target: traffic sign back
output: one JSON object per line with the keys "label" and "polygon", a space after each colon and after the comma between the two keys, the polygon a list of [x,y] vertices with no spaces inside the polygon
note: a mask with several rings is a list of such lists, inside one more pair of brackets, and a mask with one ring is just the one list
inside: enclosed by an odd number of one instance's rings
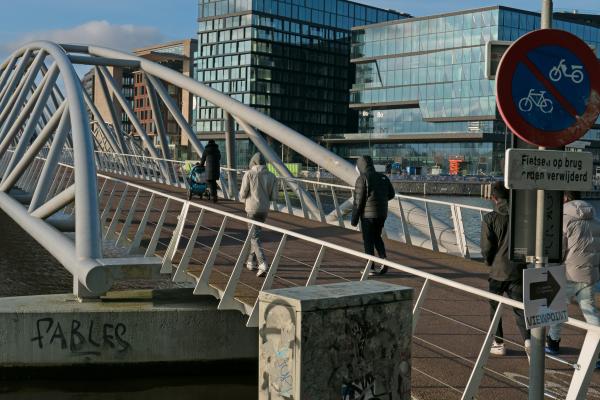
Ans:
{"label": "traffic sign back", "polygon": [[515,42],[505,53],[500,63],[496,79],[497,95],[497,103],[500,113],[511,130],[525,141],[540,146],[559,147],[574,141],[583,135],[596,121],[600,112],[600,68],[597,58],[588,45],[576,36],[564,31],[548,29],[531,32]]}

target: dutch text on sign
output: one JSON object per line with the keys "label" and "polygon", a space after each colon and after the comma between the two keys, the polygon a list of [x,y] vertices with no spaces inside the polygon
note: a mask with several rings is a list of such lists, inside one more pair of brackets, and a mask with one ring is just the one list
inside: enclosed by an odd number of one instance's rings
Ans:
{"label": "dutch text on sign", "polygon": [[570,190],[583,191],[592,190],[592,174],[593,158],[591,153],[585,152],[574,152],[547,150],[519,149],[509,149],[506,153],[505,176],[505,186],[510,189]]}

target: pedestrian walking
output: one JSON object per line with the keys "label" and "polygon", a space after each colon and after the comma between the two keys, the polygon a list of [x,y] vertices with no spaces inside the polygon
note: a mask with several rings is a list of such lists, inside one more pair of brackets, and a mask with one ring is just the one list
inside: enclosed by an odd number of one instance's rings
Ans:
{"label": "pedestrian walking", "polygon": [[[245,201],[245,209],[248,218],[260,222],[264,222],[268,215],[270,202],[275,200],[278,192],[276,179],[275,175],[268,171],[263,156],[259,153],[255,153],[249,163],[249,170],[245,172],[242,181],[240,191],[240,199]],[[255,226],[254,232],[251,238],[251,250],[246,263],[246,267],[250,270],[258,270],[257,275],[258,277],[265,275],[269,267],[263,251],[261,238],[262,230],[260,226]],[[252,224],[248,224],[249,230]]]}
{"label": "pedestrian walking", "polygon": [[[593,325],[600,326],[600,319],[595,303],[596,284],[600,278],[598,267],[600,263],[600,222],[596,220],[593,206],[587,202],[581,200],[579,192],[571,192],[565,191],[563,197],[563,262],[565,266],[567,283],[566,288],[567,299],[575,298],[580,307],[586,321]],[[559,354],[562,324],[557,324],[550,327],[546,340],[546,352],[553,355]],[[597,362],[596,367],[600,368],[600,362]]]}
{"label": "pedestrian walking", "polygon": [[[505,294],[513,300],[522,301],[522,270],[526,268],[526,264],[513,262],[509,259],[509,234],[508,230],[509,214],[509,208],[508,204],[509,192],[504,186],[502,182],[497,182],[492,185],[492,199],[495,203],[494,210],[483,217],[481,232],[481,251],[486,265],[490,266],[489,283],[489,291],[494,294],[501,295]],[[516,323],[524,343],[527,352],[530,347],[530,332],[526,328],[523,309],[513,308]],[[490,353],[496,355],[505,355],[506,351],[503,338],[502,320],[500,319]],[[490,300],[491,319],[495,313],[499,303]]]}
{"label": "pedestrian walking", "polygon": [[[351,224],[356,227],[360,220],[365,254],[373,255],[376,248],[380,258],[387,259],[385,247],[382,237],[381,237],[388,211],[388,201],[395,197],[395,191],[388,177],[375,171],[372,158],[369,156],[360,156],[357,161],[356,168],[360,176],[356,179]],[[368,275],[384,275],[387,271],[387,266],[383,265],[376,266],[372,265]]]}
{"label": "pedestrian walking", "polygon": [[200,161],[200,165],[205,168],[206,178],[210,191],[211,200],[215,203],[218,201],[217,190],[217,182],[220,178],[220,164],[221,154],[217,144],[211,138],[206,145]]}

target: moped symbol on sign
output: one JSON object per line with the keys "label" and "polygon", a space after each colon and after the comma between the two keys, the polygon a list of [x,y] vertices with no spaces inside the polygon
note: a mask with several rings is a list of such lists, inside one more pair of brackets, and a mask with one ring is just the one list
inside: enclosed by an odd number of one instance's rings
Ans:
{"label": "moped symbol on sign", "polygon": [[573,83],[578,84],[582,82],[584,78],[583,71],[582,72],[583,66],[581,65],[573,65],[567,66],[565,59],[561,59],[558,65],[553,67],[550,71],[549,78],[554,82],[560,81],[563,77],[570,78]]}

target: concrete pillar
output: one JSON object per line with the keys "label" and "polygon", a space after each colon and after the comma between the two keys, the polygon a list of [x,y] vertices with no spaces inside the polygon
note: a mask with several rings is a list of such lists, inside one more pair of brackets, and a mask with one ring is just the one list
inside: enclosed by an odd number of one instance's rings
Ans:
{"label": "concrete pillar", "polygon": [[[223,109],[224,119],[224,127],[226,143],[226,148],[227,168],[233,169],[237,169],[236,160],[236,153],[234,125],[234,121],[231,115],[224,110]],[[229,185],[229,193],[235,197],[236,192],[237,178],[236,174],[230,171],[227,176]]]}
{"label": "concrete pillar", "polygon": [[269,290],[259,294],[259,399],[334,399],[377,398],[393,400],[409,400],[411,396],[411,370],[412,288],[375,281],[363,281]]}

